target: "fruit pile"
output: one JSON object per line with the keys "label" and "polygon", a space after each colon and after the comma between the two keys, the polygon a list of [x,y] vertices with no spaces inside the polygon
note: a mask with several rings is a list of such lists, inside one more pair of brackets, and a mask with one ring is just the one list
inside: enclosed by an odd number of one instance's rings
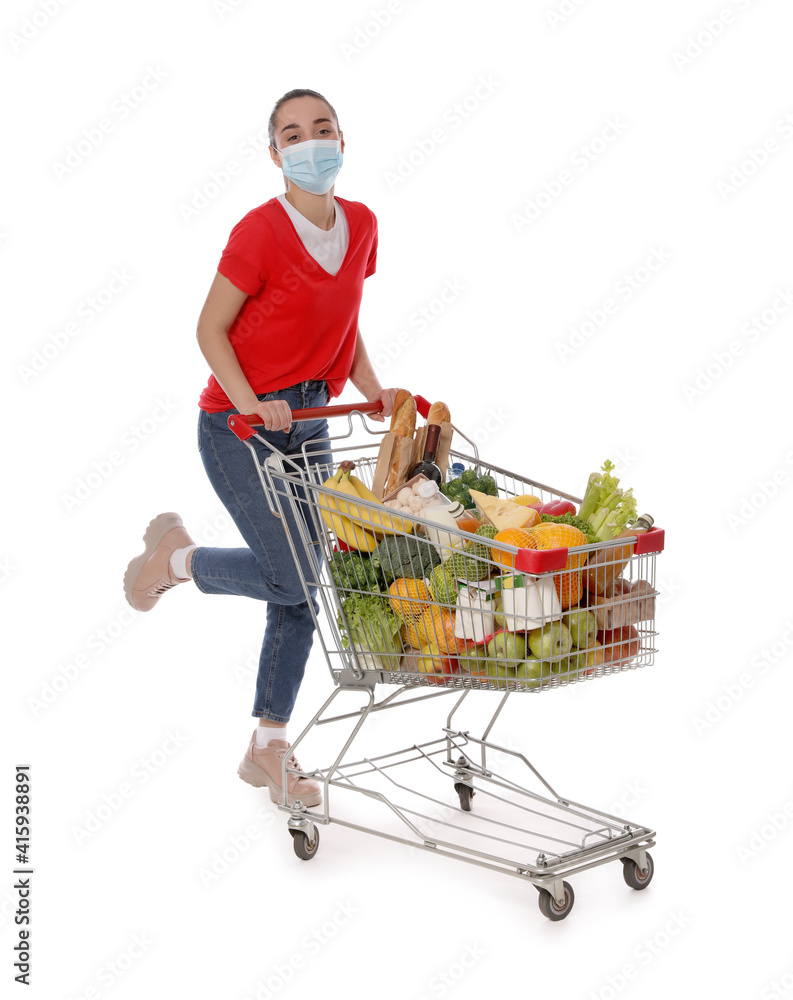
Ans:
{"label": "fruit pile", "polygon": [[[519,687],[536,688],[630,663],[642,650],[636,623],[654,617],[654,590],[644,581],[624,581],[621,574],[632,558],[634,542],[605,547],[592,525],[568,499],[546,502],[533,495],[503,497],[478,491],[469,480],[465,485],[483,522],[460,548],[438,551],[411,518],[411,498],[406,494],[399,507],[382,505],[352,472],[353,463],[345,461],[327,482],[321,513],[345,551],[334,552],[330,571],[344,605],[338,616],[344,642],[367,654],[366,665],[421,673],[429,683],[443,683],[450,674],[466,674],[496,687],[513,680]],[[525,577],[516,566],[520,550],[567,550],[564,568],[543,577]],[[545,595],[538,617],[514,602],[506,607],[504,593],[548,579],[553,608]],[[588,503],[602,524],[615,506],[612,495]],[[491,627],[475,636],[461,624],[477,615]],[[643,529],[621,531],[625,538]]]}

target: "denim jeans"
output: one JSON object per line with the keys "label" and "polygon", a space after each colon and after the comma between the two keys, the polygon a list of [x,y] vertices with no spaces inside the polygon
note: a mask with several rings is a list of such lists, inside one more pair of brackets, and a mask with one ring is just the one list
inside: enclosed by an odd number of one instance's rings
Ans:
{"label": "denim jeans", "polygon": [[[284,520],[271,512],[249,448],[234,435],[227,423],[229,415],[240,411],[233,409],[216,413],[199,412],[198,446],[202,461],[212,486],[247,544],[247,548],[198,547],[192,553],[191,570],[194,583],[203,593],[240,595],[267,602],[266,625],[260,656],[252,716],[285,723],[290,719],[313,641],[314,623],[295,564],[286,531],[293,536],[307,580],[316,579],[317,569],[309,561],[288,501],[283,501]],[[289,455],[303,468],[305,464],[299,449],[306,440],[329,437],[327,421],[323,419],[293,423],[289,432],[257,429],[259,434],[281,452]],[[328,393],[325,381],[310,380],[284,390],[258,395],[260,401],[284,399],[292,410],[327,405]],[[303,504],[298,505],[314,542],[315,558],[320,559],[313,520]],[[260,465],[272,454],[271,449],[251,438]],[[310,464],[332,462],[332,454],[325,452],[310,456]],[[319,612],[315,587],[309,588],[315,612]],[[304,497],[302,487],[294,487],[294,495]],[[284,481],[276,484],[279,492],[285,491]]]}

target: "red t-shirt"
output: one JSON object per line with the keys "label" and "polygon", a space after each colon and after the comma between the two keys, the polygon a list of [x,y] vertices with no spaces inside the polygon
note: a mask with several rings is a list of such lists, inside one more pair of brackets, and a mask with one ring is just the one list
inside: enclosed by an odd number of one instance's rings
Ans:
{"label": "red t-shirt", "polygon": [[[340,396],[352,367],[364,278],[375,272],[378,237],[376,216],[364,203],[338,198],[346,215],[349,237],[346,254],[337,274],[332,276],[309,254],[281,203],[274,197],[246,214],[234,227],[216,269],[249,296],[229,329],[229,339],[247,380],[256,394],[279,390],[308,379],[326,379],[331,397]],[[209,413],[235,408],[212,374],[200,397],[198,406]]]}

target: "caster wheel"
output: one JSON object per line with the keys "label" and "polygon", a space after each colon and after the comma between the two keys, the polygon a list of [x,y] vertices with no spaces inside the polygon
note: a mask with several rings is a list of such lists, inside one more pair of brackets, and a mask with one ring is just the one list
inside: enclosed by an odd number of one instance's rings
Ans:
{"label": "caster wheel", "polygon": [[475,793],[471,787],[462,783],[456,783],[454,787],[458,794],[461,808],[465,811],[471,811],[471,800]]}
{"label": "caster wheel", "polygon": [[552,921],[556,921],[564,919],[572,909],[574,902],[574,893],[572,888],[568,882],[564,881],[563,884],[565,896],[565,903],[560,907],[557,904],[551,893],[545,889],[540,889],[539,902],[539,906],[541,913]]}
{"label": "caster wheel", "polygon": [[643,873],[639,870],[638,866],[634,860],[629,858],[622,858],[623,868],[623,877],[627,885],[636,890],[640,890],[646,888],[650,883],[653,877],[654,871],[654,865],[653,860],[650,854],[646,852],[647,871]]}
{"label": "caster wheel", "polygon": [[296,856],[303,860],[310,860],[316,855],[319,844],[319,830],[316,825],[314,828],[314,840],[309,842],[307,834],[301,830],[290,830],[293,840],[293,845]]}

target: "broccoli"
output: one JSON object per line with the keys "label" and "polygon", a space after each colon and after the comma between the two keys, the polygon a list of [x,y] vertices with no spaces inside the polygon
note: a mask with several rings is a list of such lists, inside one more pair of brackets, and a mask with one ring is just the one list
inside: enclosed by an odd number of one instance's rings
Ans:
{"label": "broccoli", "polygon": [[462,503],[466,509],[474,509],[475,505],[471,498],[469,490],[473,489],[491,496],[498,496],[498,492],[494,478],[488,474],[478,476],[474,468],[465,470],[459,477],[441,485],[441,491],[448,499]]}
{"label": "broccoli", "polygon": [[342,599],[353,593],[358,594],[362,592],[368,593],[380,591],[382,587],[382,577],[378,569],[372,562],[369,556],[354,552],[342,552],[338,551],[333,553],[330,565],[330,570]]}

